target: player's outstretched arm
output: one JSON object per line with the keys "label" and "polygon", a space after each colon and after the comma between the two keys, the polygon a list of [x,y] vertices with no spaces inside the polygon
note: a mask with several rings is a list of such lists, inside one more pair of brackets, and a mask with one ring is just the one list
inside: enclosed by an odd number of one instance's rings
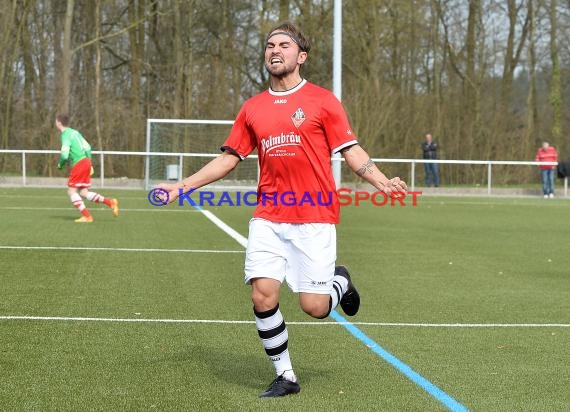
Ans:
{"label": "player's outstretched arm", "polygon": [[405,182],[398,177],[390,179],[382,173],[370,158],[366,151],[359,145],[356,144],[341,151],[342,154],[348,166],[358,175],[364,179],[377,189],[387,194],[398,192],[407,192],[407,186]]}
{"label": "player's outstretched arm", "polygon": [[171,203],[177,199],[180,194],[180,189],[185,193],[191,190],[196,189],[218,180],[224,177],[234,169],[240,161],[239,157],[226,151],[208,163],[195,173],[179,182],[173,184],[169,183],[160,183],[155,187],[165,190],[168,194],[168,198],[163,199]]}

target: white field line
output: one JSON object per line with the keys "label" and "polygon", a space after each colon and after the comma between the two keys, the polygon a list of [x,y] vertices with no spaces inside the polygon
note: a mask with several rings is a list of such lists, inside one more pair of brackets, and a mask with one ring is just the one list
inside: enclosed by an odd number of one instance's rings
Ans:
{"label": "white field line", "polygon": [[246,252],[242,250],[222,250],[200,249],[172,249],[150,248],[121,248],[99,247],[73,247],[63,246],[59,247],[53,246],[18,246],[0,245],[0,250],[57,250],[66,251],[70,250],[81,251],[101,251],[124,252],[155,252],[178,253],[238,253],[243,254]]}
{"label": "white field line", "polygon": [[242,235],[213,214],[209,211],[205,210],[202,210],[203,214],[213,223],[222,230],[228,235],[238,242],[242,247],[247,248],[247,238]]}
{"label": "white field line", "polygon": [[[332,322],[328,321],[314,322],[286,322],[291,325],[304,325],[327,326],[341,325],[348,324],[366,326],[395,327],[414,327],[418,328],[422,327],[443,328],[539,328],[552,327],[565,328],[570,327],[570,324],[563,324],[549,323],[539,324],[535,323],[503,324],[496,323],[490,324],[484,324],[476,323],[472,324],[458,323],[447,324],[439,323],[434,324],[426,323],[373,322]],[[34,320],[57,321],[88,321],[150,323],[194,323],[217,324],[254,324],[254,321],[225,320],[174,319],[151,319],[129,318],[105,318],[83,317],[57,317],[23,316],[0,316],[0,320]],[[213,223],[244,247],[247,245],[247,239],[222,221],[210,212],[205,210],[199,210]],[[166,251],[189,252],[191,250],[143,249],[124,249],[102,248],[67,248],[70,249],[137,251]],[[211,251],[201,250],[192,252],[198,253],[202,252],[209,253],[243,253],[243,251]],[[37,247],[36,249],[60,249],[53,247]],[[0,249],[15,247],[8,247],[0,246]]]}
{"label": "white field line", "polygon": [[[570,324],[546,323],[520,323],[514,324],[492,323],[487,324],[479,323],[413,323],[391,322],[361,322],[301,321],[288,321],[287,325],[318,326],[334,326],[348,324],[364,326],[387,327],[431,328],[569,328]],[[249,320],[228,320],[206,319],[159,319],[137,318],[108,318],[86,317],[46,316],[36,316],[2,315],[0,320],[49,321],[90,322],[136,323],[164,323],[187,324],[255,324],[255,321]]]}

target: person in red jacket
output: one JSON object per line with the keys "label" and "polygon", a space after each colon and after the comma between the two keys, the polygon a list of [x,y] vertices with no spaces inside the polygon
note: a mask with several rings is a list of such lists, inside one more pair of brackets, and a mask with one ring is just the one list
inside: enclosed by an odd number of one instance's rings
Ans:
{"label": "person in red jacket", "polygon": [[[543,194],[544,198],[554,198],[554,176],[556,165],[540,165],[539,167],[542,176]],[[558,162],[558,154],[555,148],[547,142],[543,142],[542,147],[538,149],[535,158],[535,162]]]}

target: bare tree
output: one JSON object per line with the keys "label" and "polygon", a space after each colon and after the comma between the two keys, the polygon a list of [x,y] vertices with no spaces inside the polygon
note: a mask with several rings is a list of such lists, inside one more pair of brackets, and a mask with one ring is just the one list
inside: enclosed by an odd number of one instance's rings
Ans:
{"label": "bare tree", "polygon": [[[25,28],[28,8],[27,3],[22,6],[21,2],[13,0],[9,6],[0,13],[0,51],[0,117],[1,121],[0,132],[0,147],[5,148],[9,148],[9,141],[11,126],[12,114],[14,109],[13,104],[13,99],[15,91],[14,86],[17,79],[17,74],[13,68],[18,58],[20,39]],[[3,170],[5,158],[3,155],[0,170]]]}
{"label": "bare tree", "polygon": [[514,72],[520,61],[528,33],[528,29],[530,18],[530,7],[527,3],[526,17],[524,19],[524,23],[520,31],[518,41],[517,38],[517,27],[519,15],[525,4],[523,0],[518,5],[516,0],[507,0],[507,14],[509,24],[507,42],[504,58],[501,93],[501,106],[506,109],[512,97],[512,92]]}
{"label": "bare tree", "polygon": [[[102,63],[101,52],[101,42],[97,41],[95,45],[95,89],[94,108],[95,124],[97,148],[103,150],[101,123],[101,98],[102,78],[101,67]],[[96,0],[95,3],[94,17],[95,27],[95,38],[99,39],[101,36],[101,0]]]}
{"label": "bare tree", "polygon": [[529,19],[529,32],[528,57],[528,79],[529,83],[527,101],[527,138],[523,140],[523,144],[527,143],[525,149],[526,154],[529,151],[528,144],[530,142],[534,143],[538,141],[538,132],[539,128],[538,124],[539,120],[537,95],[536,74],[537,59],[536,58],[536,40],[535,27],[536,23],[535,8],[535,0],[527,0],[527,4]]}
{"label": "bare tree", "polygon": [[60,91],[58,99],[58,112],[63,113],[68,113],[70,106],[71,79],[72,57],[72,25],[74,13],[75,1],[73,0],[67,0],[64,21],[63,42],[61,52],[61,61],[59,73],[61,74],[59,79]]}
{"label": "bare tree", "polygon": [[557,0],[551,0],[549,9],[550,29],[550,53],[552,68],[550,91],[550,102],[552,107],[553,113],[552,127],[551,128],[552,140],[557,146],[560,142],[562,131],[562,126],[561,122],[562,116],[562,104],[561,81],[561,71],[559,54],[557,40],[558,33],[557,14]]}
{"label": "bare tree", "polygon": [[[232,119],[245,99],[268,86],[262,55],[265,33],[280,20],[292,20],[301,26],[314,43],[310,59],[302,70],[303,77],[328,88],[332,88],[333,28],[333,0],[118,0],[79,2],[75,0],[57,1],[4,0],[0,13],[0,148],[56,148],[59,143],[53,125],[53,110],[70,111],[88,134],[96,136],[93,143],[96,148],[133,151],[144,150],[145,117]],[[528,159],[539,137],[549,136],[557,146],[570,148],[562,134],[570,124],[568,102],[563,98],[570,90],[570,0],[352,0],[343,6],[343,85],[342,98],[361,142],[375,155],[393,157],[414,157],[420,154],[419,143],[422,135],[430,130],[441,143],[441,154],[447,158],[497,158]],[[106,174],[141,176],[143,163],[128,155],[124,160],[107,163]],[[480,172],[457,168],[445,174],[454,182],[473,180]],[[29,163],[40,173],[51,173],[51,164],[44,159],[31,159]],[[14,124],[19,126],[19,139],[14,139]],[[189,138],[179,150],[188,150]]]}

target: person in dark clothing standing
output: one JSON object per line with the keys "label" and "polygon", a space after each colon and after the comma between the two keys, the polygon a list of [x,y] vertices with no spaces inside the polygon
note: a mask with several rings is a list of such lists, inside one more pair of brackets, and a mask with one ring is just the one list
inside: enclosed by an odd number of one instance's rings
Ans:
{"label": "person in dark clothing standing", "polygon": [[[440,182],[437,163],[428,163],[424,163],[425,173],[425,185],[428,187],[432,186],[439,187]],[[421,145],[423,153],[423,159],[436,159],[439,157],[437,155],[438,145],[433,139],[432,134],[425,134],[425,141]]]}

